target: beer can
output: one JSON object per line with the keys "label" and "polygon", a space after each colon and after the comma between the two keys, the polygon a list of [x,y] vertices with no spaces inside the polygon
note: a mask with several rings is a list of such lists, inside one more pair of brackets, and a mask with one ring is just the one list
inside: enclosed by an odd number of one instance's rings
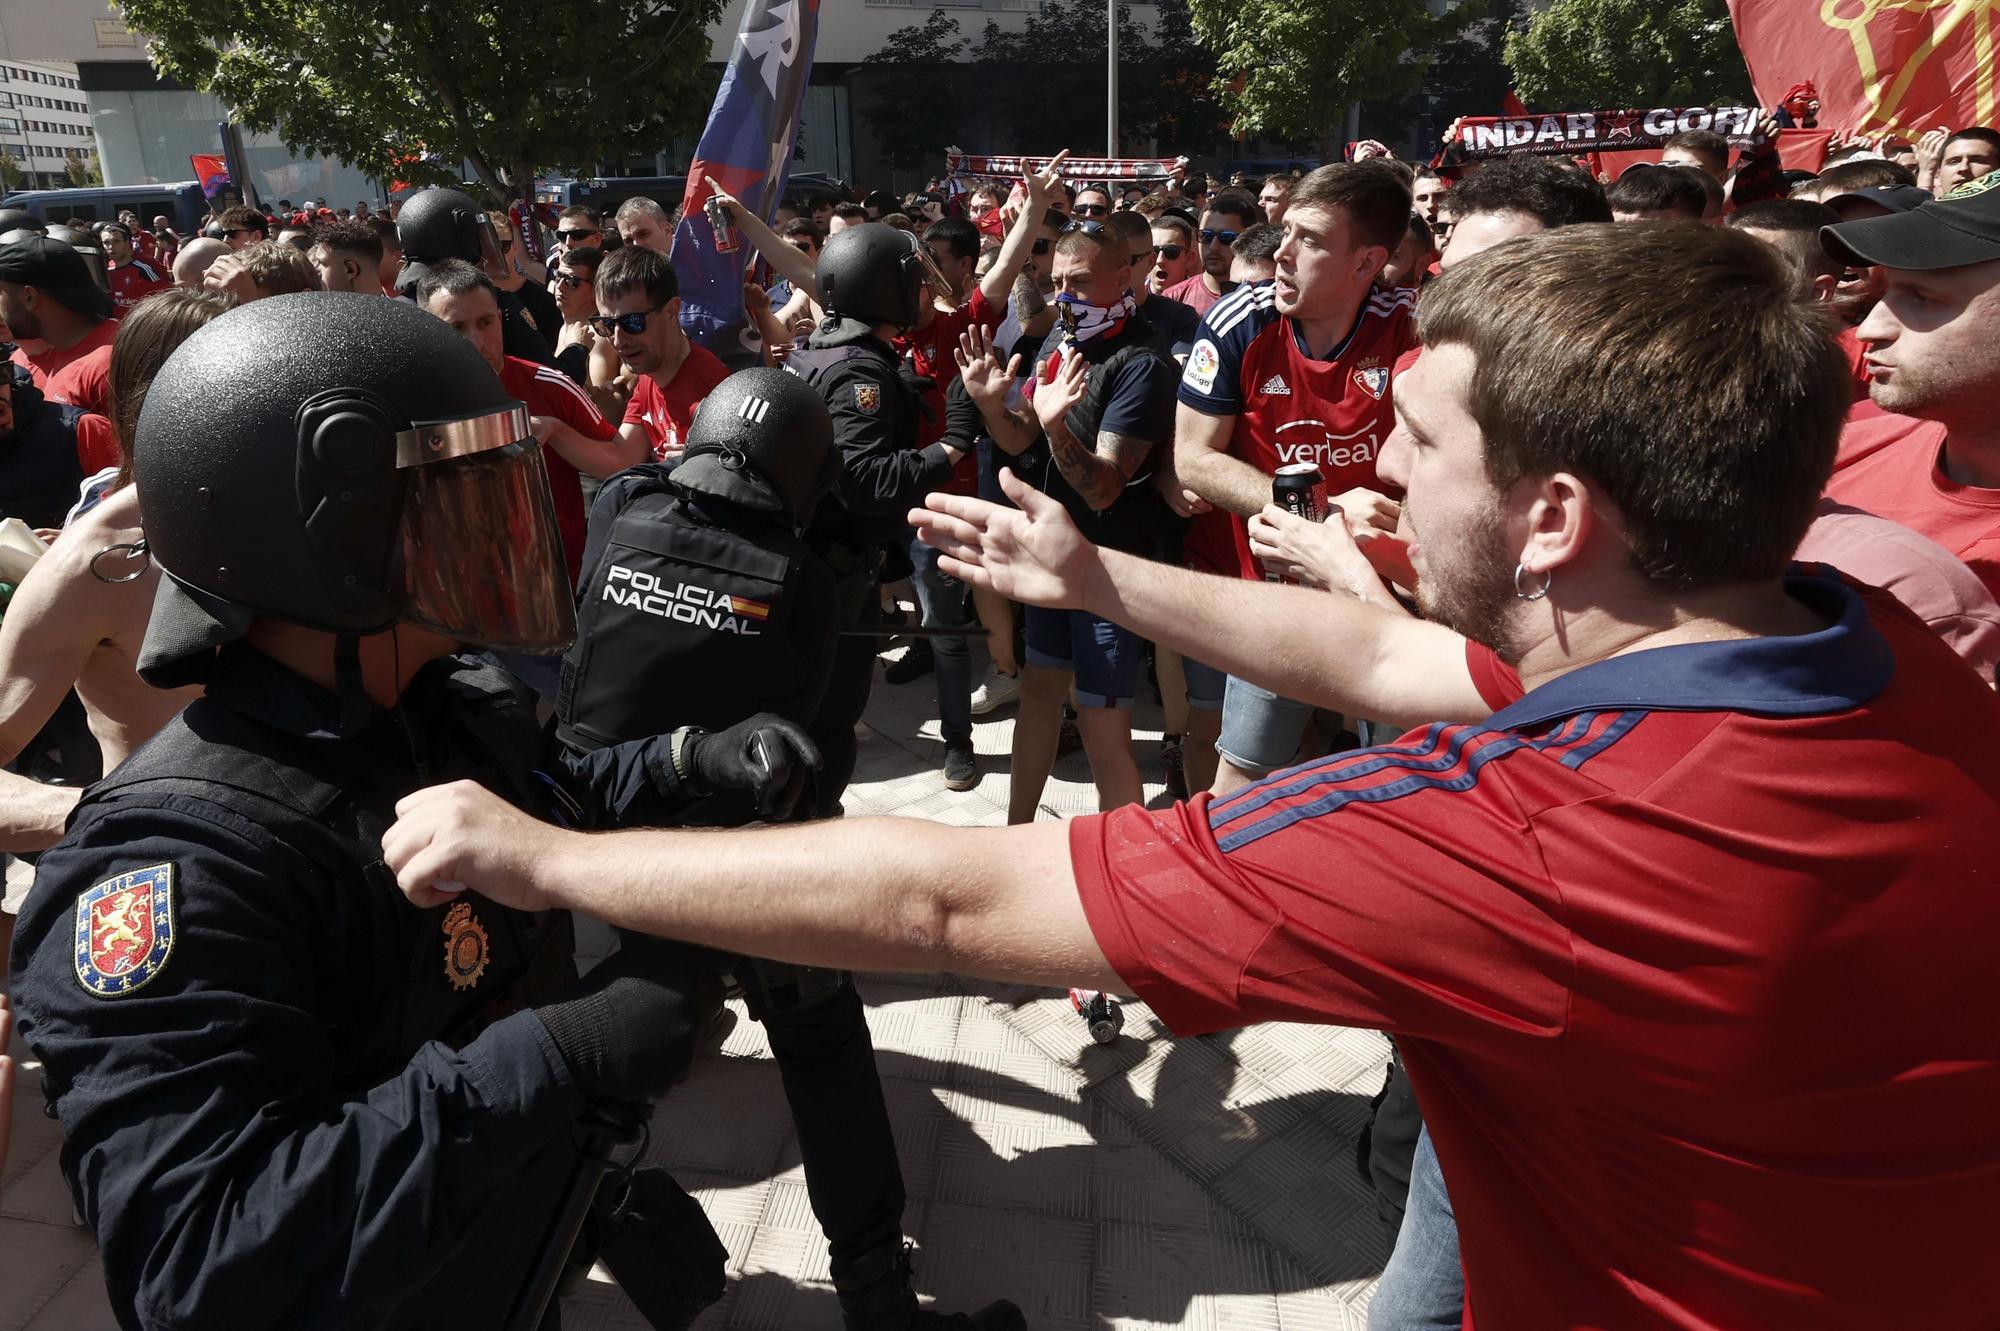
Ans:
{"label": "beer can", "polygon": [[1273,478],[1273,501],[1288,511],[1309,521],[1318,522],[1325,520],[1328,508],[1328,498],[1324,479],[1318,465],[1310,463],[1294,463],[1281,466]]}
{"label": "beer can", "polygon": [[715,250],[719,253],[732,253],[740,250],[740,240],[737,230],[730,221],[727,211],[713,195],[703,207],[713,230]]}

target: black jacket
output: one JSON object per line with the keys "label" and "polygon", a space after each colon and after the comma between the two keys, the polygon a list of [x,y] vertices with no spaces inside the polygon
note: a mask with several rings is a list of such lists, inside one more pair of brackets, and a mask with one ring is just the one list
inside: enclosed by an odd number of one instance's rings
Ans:
{"label": "black jacket", "polygon": [[804,378],[818,390],[832,415],[836,445],[844,465],[836,494],[821,505],[811,530],[813,536],[859,549],[885,546],[905,538],[907,511],[950,479],[953,467],[940,442],[918,449],[920,400],[901,372],[901,362],[894,350],[873,335],[831,345],[816,333],[810,346],[790,353],[785,369]]}
{"label": "black jacket", "polygon": [[13,430],[0,435],[0,519],[18,517],[34,528],[60,528],[69,509],[78,502],[83,473],[77,450],[76,421],[83,413],[83,408],[50,402],[23,377],[15,380],[12,392]]}
{"label": "black jacket", "polygon": [[667,821],[680,801],[662,740],[538,764],[546,746],[527,696],[509,676],[461,657],[433,663],[417,676],[397,713],[377,712],[364,732],[341,738],[335,697],[246,647],[223,650],[206,693],[83,799],[62,842],[44,854],[14,940],[14,995],[64,1137],[62,1168],[99,1243],[111,1304],[125,1328],[496,1326],[504,1319],[576,1159],[571,1129],[586,1106],[547,1030],[531,1011],[574,975],[567,915],[524,915],[471,895],[426,911],[409,904],[380,860],[379,840],[398,798],[423,785],[469,776],[531,811],[592,826]]}

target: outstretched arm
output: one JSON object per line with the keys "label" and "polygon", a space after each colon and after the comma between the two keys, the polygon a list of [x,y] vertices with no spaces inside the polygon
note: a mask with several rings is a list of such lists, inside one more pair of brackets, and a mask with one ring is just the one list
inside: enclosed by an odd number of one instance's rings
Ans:
{"label": "outstretched arm", "polygon": [[1079,899],[1063,823],[991,829],[950,828],[915,820],[880,818],[828,821],[805,826],[717,832],[636,831],[593,835],[565,832],[534,821],[469,781],[417,792],[398,804],[398,821],[383,839],[383,856],[412,900],[434,904],[449,896],[434,884],[462,885],[511,905],[563,906],[634,930],[802,965],[901,971],[949,970],[992,979],[1124,989],[1095,940]]}

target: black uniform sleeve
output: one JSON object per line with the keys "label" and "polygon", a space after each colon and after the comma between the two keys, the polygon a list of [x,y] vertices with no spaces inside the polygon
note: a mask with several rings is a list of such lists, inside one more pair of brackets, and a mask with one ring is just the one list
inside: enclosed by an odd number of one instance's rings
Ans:
{"label": "black uniform sleeve", "polygon": [[518,296],[507,292],[498,292],[502,315],[503,350],[504,354],[544,365],[554,365],[554,360],[549,340],[533,326],[530,319],[524,316],[525,307]]}
{"label": "black uniform sleeve", "polygon": [[971,398],[962,378],[954,377],[945,390],[946,428],[943,440],[967,451],[973,450],[982,436],[986,434],[984,419],[977,405]]}
{"label": "black uniform sleeve", "polygon": [[[15,997],[64,1129],[63,1169],[100,1244],[107,1287],[123,1324],[148,1328],[380,1326],[434,1274],[442,1263],[500,1210],[499,1199],[528,1157],[556,1143],[586,1108],[553,1041],[532,1011],[503,1018],[460,1050],[426,1042],[398,1074],[365,1089],[334,1086],[335,1054],[313,1005],[329,1002],[328,987],[362,982],[332,963],[339,885],[244,818],[197,799],[163,796],[122,802],[78,822],[69,840],[45,854],[17,936]],[[107,997],[84,987],[77,899],[102,881],[162,864],[170,874],[156,913],[172,939],[160,963]]]}
{"label": "black uniform sleeve", "polygon": [[904,391],[892,368],[851,360],[830,371],[819,387],[832,415],[836,445],[842,458],[841,496],[850,514],[862,518],[899,518],[925,495],[949,480],[953,468],[940,442],[917,450],[900,446],[896,429],[900,412],[917,410],[913,403],[904,403]]}
{"label": "black uniform sleeve", "polygon": [[658,735],[580,753],[564,747],[558,754],[564,786],[577,806],[572,810],[580,827],[591,829],[671,825],[696,797],[686,792],[672,765],[670,735]]}

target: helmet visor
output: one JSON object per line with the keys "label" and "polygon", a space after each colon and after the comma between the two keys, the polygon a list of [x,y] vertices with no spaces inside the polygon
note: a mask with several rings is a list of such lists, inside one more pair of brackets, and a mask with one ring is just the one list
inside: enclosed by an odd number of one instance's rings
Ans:
{"label": "helmet visor", "polygon": [[504,260],[504,253],[493,216],[486,212],[479,212],[474,219],[474,230],[479,253],[475,260],[480,266],[490,268],[502,266]]}
{"label": "helmet visor", "polygon": [[400,539],[405,617],[456,640],[476,646],[537,653],[566,650],[576,636],[574,607],[543,457],[523,407],[512,404],[496,413],[453,421],[421,424],[398,436],[398,464],[408,477]]}

